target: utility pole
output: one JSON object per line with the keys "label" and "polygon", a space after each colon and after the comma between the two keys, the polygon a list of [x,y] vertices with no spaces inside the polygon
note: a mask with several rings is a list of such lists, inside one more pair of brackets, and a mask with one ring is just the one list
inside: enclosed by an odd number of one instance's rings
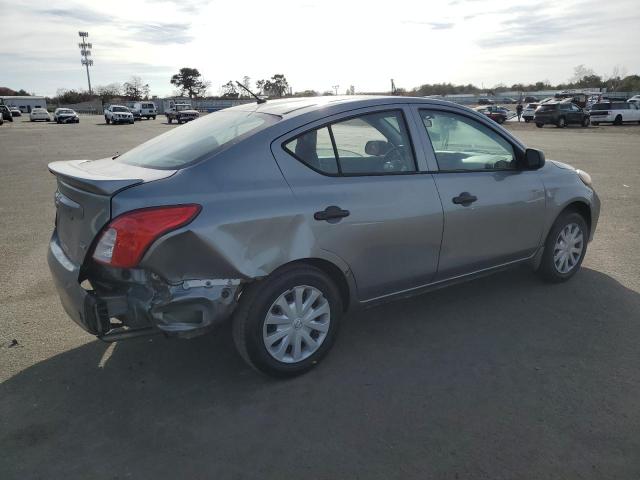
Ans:
{"label": "utility pole", "polygon": [[89,59],[91,55],[91,49],[93,44],[86,42],[86,38],[89,36],[88,32],[79,31],[78,33],[82,40],[78,45],[80,49],[81,57],[81,64],[86,67],[89,92],[90,96],[92,93],[91,83],[90,81],[89,66],[93,66],[93,60]]}
{"label": "utility pole", "polygon": [[331,87],[335,90],[335,95],[339,95],[338,94],[339,85],[335,85]]}
{"label": "utility pole", "polygon": [[391,79],[391,94],[394,95],[396,94],[396,89],[394,81],[394,79]]}

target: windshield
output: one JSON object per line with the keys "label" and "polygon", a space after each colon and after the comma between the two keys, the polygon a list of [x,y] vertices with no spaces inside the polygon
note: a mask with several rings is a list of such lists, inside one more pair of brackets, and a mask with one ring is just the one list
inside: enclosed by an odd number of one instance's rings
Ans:
{"label": "windshield", "polygon": [[61,109],[57,112],[60,114],[73,114],[74,112],[72,110],[68,109]]}
{"label": "windshield", "polygon": [[129,110],[125,107],[112,107],[112,111],[115,112],[129,112]]}
{"label": "windshield", "polygon": [[177,111],[191,110],[192,109],[191,105],[186,104],[178,104],[175,106]]}
{"label": "windshield", "polygon": [[181,168],[200,159],[206,155],[212,155],[277,122],[280,118],[274,115],[240,111],[220,111],[206,115],[200,119],[183,126],[177,127],[170,131],[152,139],[118,157],[116,161],[138,166],[157,169],[174,169]]}

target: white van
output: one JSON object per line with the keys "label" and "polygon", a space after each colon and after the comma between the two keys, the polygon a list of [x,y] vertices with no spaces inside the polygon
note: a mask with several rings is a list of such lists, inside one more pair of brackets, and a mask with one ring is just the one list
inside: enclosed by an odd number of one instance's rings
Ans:
{"label": "white van", "polygon": [[147,119],[151,118],[155,120],[157,113],[156,105],[152,102],[146,101],[139,102],[135,102],[130,109],[133,114],[135,119],[140,119],[143,117]]}
{"label": "white van", "polygon": [[601,123],[612,123],[615,125],[621,125],[626,122],[640,122],[640,110],[636,104],[627,102],[603,102],[592,105],[590,116],[592,125],[597,125]]}

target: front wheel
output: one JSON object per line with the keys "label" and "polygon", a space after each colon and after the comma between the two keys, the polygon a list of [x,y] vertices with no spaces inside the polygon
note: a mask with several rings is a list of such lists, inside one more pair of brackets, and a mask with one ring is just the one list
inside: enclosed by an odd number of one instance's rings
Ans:
{"label": "front wheel", "polygon": [[314,367],[332,346],[338,331],[343,308],[340,295],[334,283],[319,269],[304,264],[283,268],[266,279],[247,286],[240,297],[240,302],[233,318],[233,337],[238,351],[247,363],[262,373],[280,377],[291,377],[304,373]]}
{"label": "front wheel", "polygon": [[111,122],[111,120],[107,117],[105,117],[105,120],[107,124],[110,124]]}
{"label": "front wheel", "polygon": [[599,122],[592,122],[590,123],[594,126],[598,126],[599,124]]}
{"label": "front wheel", "polygon": [[586,222],[583,216],[573,210],[561,214],[553,225],[546,239],[542,259],[538,272],[545,281],[555,283],[563,282],[571,278],[579,269],[586,253],[589,234]]}
{"label": "front wheel", "polygon": [[539,128],[543,128],[544,124],[542,123],[536,123],[536,126]]}
{"label": "front wheel", "polygon": [[564,117],[560,117],[557,123],[557,127],[559,128],[563,128],[566,127],[566,120]]}
{"label": "front wheel", "polygon": [[529,123],[531,120],[526,118],[524,119],[525,123]]}
{"label": "front wheel", "polygon": [[172,123],[172,117],[167,117],[167,123],[170,124]]}
{"label": "front wheel", "polygon": [[589,117],[585,117],[582,122],[582,127],[588,127],[590,125],[590,121]]}
{"label": "front wheel", "polygon": [[617,115],[613,123],[614,125],[618,126],[623,124],[623,120],[621,115]]}

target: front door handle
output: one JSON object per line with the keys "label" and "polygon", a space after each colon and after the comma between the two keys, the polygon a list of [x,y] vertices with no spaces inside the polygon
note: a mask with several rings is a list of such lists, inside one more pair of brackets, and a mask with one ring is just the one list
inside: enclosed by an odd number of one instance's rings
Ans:
{"label": "front door handle", "polygon": [[344,210],[337,206],[328,206],[325,210],[316,212],[314,214],[314,219],[320,221],[327,221],[331,222],[332,220],[337,221],[342,218],[350,215],[350,212],[348,210]]}
{"label": "front door handle", "polygon": [[477,201],[477,197],[473,195],[472,195],[468,192],[462,192],[459,196],[455,197],[452,198],[452,202],[455,204],[459,204],[463,206],[468,206],[472,203],[476,201]]}

